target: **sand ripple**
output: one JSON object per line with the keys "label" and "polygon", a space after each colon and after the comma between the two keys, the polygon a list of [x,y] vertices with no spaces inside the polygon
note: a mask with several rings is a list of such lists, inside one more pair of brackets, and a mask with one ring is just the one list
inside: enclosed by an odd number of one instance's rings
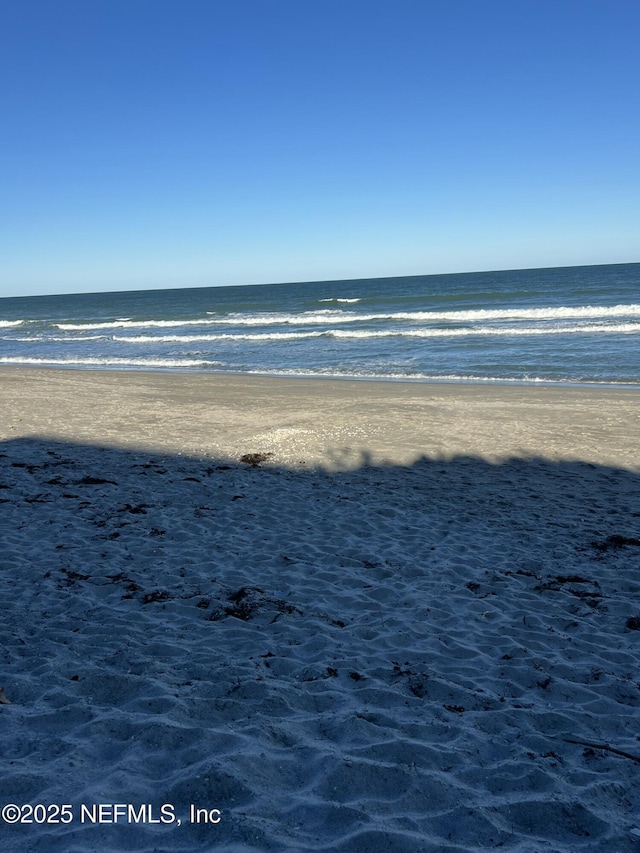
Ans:
{"label": "sand ripple", "polygon": [[[136,453],[33,440],[5,442],[0,458],[2,635],[2,682],[12,705],[0,705],[0,735],[4,772],[0,780],[1,803],[125,803],[174,804],[183,826],[133,825],[3,826],[1,831],[14,851],[164,850],[287,851],[463,851],[495,849],[523,852],[640,851],[640,741],[637,724],[640,705],[640,478],[635,473],[588,464],[514,459],[498,465],[467,457],[330,472]],[[216,826],[187,823],[189,803],[223,812]]]}

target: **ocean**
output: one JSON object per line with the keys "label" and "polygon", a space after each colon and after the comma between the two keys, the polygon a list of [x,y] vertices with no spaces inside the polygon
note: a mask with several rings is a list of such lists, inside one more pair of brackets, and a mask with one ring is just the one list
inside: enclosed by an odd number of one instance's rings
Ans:
{"label": "ocean", "polygon": [[0,364],[102,369],[197,371],[319,377],[349,377],[385,380],[534,383],[542,382],[640,385],[640,264],[626,264],[302,283],[81,294],[0,299]]}

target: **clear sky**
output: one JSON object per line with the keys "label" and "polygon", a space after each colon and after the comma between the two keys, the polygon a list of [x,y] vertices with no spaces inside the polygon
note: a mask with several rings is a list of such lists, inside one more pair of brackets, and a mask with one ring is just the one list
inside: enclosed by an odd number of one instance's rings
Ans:
{"label": "clear sky", "polygon": [[636,0],[18,0],[0,0],[0,296],[109,290],[313,280],[640,261],[640,2]]}

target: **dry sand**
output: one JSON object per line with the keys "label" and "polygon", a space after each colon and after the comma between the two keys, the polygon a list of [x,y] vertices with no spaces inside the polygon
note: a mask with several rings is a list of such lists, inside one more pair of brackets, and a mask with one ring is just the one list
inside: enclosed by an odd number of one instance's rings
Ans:
{"label": "dry sand", "polygon": [[[11,851],[314,851],[480,851],[640,851],[640,454],[638,450],[639,391],[286,380],[246,377],[32,370],[0,370],[0,574],[2,654],[0,706],[0,804],[44,804],[33,816],[56,817],[52,804],[70,804],[70,823],[0,823],[0,842]],[[219,823],[190,822],[189,805],[221,812]],[[128,822],[111,805],[130,803],[148,822]],[[102,824],[90,823],[95,804],[105,804]]]}
{"label": "dry sand", "polygon": [[248,452],[273,452],[273,462],[291,466],[301,461],[334,469],[357,467],[364,461],[408,464],[423,456],[436,457],[471,455],[494,461],[505,458],[539,456],[553,461],[574,459],[625,468],[640,466],[640,389],[584,389],[575,387],[436,384],[277,378],[192,374],[0,368],[0,439],[36,436],[127,449],[139,449],[235,459]]}

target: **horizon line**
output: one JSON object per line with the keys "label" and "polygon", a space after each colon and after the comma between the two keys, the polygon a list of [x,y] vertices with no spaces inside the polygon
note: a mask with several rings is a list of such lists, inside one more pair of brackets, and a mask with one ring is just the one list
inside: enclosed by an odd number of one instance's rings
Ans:
{"label": "horizon line", "polygon": [[524,267],[474,270],[464,270],[442,273],[420,273],[400,275],[362,276],[353,278],[319,279],[305,279],[301,280],[254,282],[243,284],[214,284],[204,285],[131,288],[122,290],[95,290],[8,296],[1,296],[0,300],[13,299],[53,298],[61,296],[101,295],[110,294],[114,295],[160,291],[183,290],[198,290],[223,288],[283,286],[342,283],[355,283],[369,281],[378,281],[451,276],[515,272],[526,272],[600,267],[640,265],[640,261],[623,262],[591,264],[565,264],[558,266]]}

